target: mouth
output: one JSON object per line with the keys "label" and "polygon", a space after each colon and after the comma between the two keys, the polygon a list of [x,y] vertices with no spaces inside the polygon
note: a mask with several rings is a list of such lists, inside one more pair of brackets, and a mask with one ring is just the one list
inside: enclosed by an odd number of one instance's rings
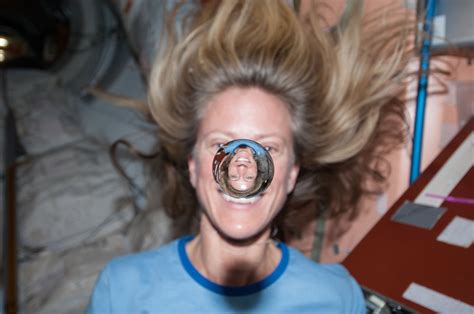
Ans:
{"label": "mouth", "polygon": [[250,164],[250,160],[246,157],[239,157],[236,159],[236,163],[243,164]]}
{"label": "mouth", "polygon": [[239,204],[252,204],[256,202],[260,199],[262,195],[258,195],[250,198],[235,198],[228,195],[224,193],[222,193],[223,198],[228,202]]}

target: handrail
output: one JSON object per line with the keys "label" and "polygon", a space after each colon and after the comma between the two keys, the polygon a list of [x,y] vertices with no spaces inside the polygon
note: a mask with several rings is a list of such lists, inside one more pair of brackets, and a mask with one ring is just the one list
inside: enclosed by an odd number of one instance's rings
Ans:
{"label": "handrail", "polygon": [[0,68],[0,85],[1,99],[7,109],[5,117],[5,122],[4,161],[5,176],[4,185],[4,204],[3,237],[3,252],[4,274],[2,279],[4,286],[4,314],[18,313],[18,295],[17,272],[17,228],[16,205],[16,169],[18,165],[18,157],[26,154],[19,141],[13,113],[8,103],[6,70]]}
{"label": "handrail", "polygon": [[422,148],[423,136],[424,120],[426,103],[428,84],[430,61],[430,53],[433,28],[433,22],[436,4],[434,0],[426,0],[426,10],[423,27],[423,39],[421,48],[420,63],[417,97],[413,141],[410,174],[410,185],[417,179],[420,174]]}

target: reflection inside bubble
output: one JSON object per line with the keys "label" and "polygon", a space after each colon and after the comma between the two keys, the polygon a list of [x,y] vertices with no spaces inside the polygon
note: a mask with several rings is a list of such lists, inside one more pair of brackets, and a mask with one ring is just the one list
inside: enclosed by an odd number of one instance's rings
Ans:
{"label": "reflection inside bubble", "polygon": [[234,188],[238,190],[243,191],[253,188],[255,186],[255,182],[257,175],[257,163],[253,157],[253,153],[249,147],[244,147],[246,148],[239,147],[235,154],[232,158],[228,167],[228,174],[230,183]]}
{"label": "reflection inside bubble", "polygon": [[245,139],[237,139],[229,142],[221,147],[215,155],[213,163],[213,172],[215,180],[220,186],[223,192],[233,197],[240,198],[246,198],[254,196],[264,191],[270,183],[273,177],[273,162],[268,152],[257,142]]}

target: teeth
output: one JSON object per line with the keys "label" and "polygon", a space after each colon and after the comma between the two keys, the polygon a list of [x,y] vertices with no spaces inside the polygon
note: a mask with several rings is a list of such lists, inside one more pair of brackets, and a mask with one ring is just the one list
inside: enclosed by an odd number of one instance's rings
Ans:
{"label": "teeth", "polygon": [[224,199],[229,202],[241,204],[251,204],[256,202],[260,197],[261,196],[255,196],[251,198],[235,198],[230,196],[226,194],[222,194]]}
{"label": "teeth", "polygon": [[244,162],[250,162],[248,158],[243,157],[239,157],[237,160],[237,162],[241,162],[239,161]]}

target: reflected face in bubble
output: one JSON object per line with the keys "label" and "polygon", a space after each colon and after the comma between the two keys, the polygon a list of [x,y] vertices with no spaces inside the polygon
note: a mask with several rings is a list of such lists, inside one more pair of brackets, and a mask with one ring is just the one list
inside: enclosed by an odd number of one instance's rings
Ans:
{"label": "reflected face in bubble", "polygon": [[219,185],[222,192],[231,197],[241,199],[250,199],[262,193],[264,193],[272,181],[274,173],[274,167],[271,155],[261,144],[249,139],[235,139],[225,144],[220,146],[214,157],[213,164],[213,173],[215,180]]}
{"label": "reflected face in bubble", "polygon": [[[252,239],[262,236],[269,236],[272,221],[284,205],[289,193],[293,190],[299,170],[294,160],[292,120],[286,104],[277,97],[257,88],[239,88],[233,87],[215,95],[207,105],[202,115],[193,152],[188,161],[189,177],[204,213],[201,218],[201,234],[228,238],[236,241]],[[218,150],[225,144],[236,139],[247,139],[257,142],[269,152],[273,161],[273,178],[265,191],[254,196],[246,198],[233,197],[225,193],[214,177],[213,169],[214,162],[221,162],[226,155],[223,151],[219,154]],[[256,163],[260,160],[246,161],[249,151],[243,150],[237,152],[232,164],[224,173],[238,179],[230,182],[243,183],[246,179],[245,174],[249,178],[255,175]]]}
{"label": "reflected face in bubble", "polygon": [[244,148],[238,148],[235,154],[232,158],[229,164],[228,168],[228,172],[229,182],[231,186],[238,190],[243,191],[248,190],[254,187],[258,169],[257,168],[257,164],[253,156],[252,150],[248,147]]}

